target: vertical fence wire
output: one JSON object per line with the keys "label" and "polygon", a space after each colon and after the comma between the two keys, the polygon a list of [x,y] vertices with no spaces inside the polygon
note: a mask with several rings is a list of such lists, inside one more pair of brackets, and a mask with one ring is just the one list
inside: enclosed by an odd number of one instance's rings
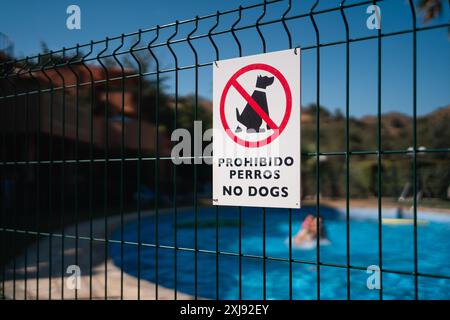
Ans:
{"label": "vertical fence wire", "polygon": [[[60,198],[60,216],[61,240],[61,249],[60,253],[61,257],[60,276],[61,284],[61,299],[64,300],[64,285],[65,263],[65,195],[65,172],[66,168],[65,157],[65,126],[66,98],[65,93],[66,83],[64,77],[58,69],[57,63],[54,59],[52,62],[52,68],[60,79],[62,88],[61,109],[61,122],[62,126],[61,131],[62,136],[61,139],[61,158],[62,162],[58,166],[60,174],[60,191],[61,189]],[[64,61],[65,53],[65,49],[63,46],[62,55]]]}
{"label": "vertical fence wire", "polygon": [[[238,245],[238,250],[239,258],[238,256],[239,270],[239,274],[238,278],[239,282],[239,300],[242,300],[242,207],[240,206],[238,207],[239,215],[238,236],[239,240]],[[238,26],[242,19],[242,6],[239,6],[238,17],[231,27],[231,33],[236,44],[238,48],[238,56],[242,58],[242,47],[238,37],[237,36],[235,29]],[[217,26],[218,20],[215,26]],[[218,56],[217,59],[218,61]]]}
{"label": "vertical fence wire", "polygon": [[[32,69],[33,68],[29,68],[28,73],[29,77],[35,82],[37,89],[36,105],[37,111],[37,117],[36,144],[36,162],[34,171],[36,176],[35,195],[36,193],[35,202],[35,227],[36,233],[35,240],[37,244],[36,249],[36,276],[35,278],[36,282],[36,300],[40,299],[39,298],[40,266],[40,246],[39,242],[40,238],[40,233],[41,197],[40,199],[41,190],[40,186],[41,180],[41,116],[41,87],[40,83],[33,74]],[[38,64],[42,63],[41,62],[41,56],[39,53],[38,58]]]}
{"label": "vertical fence wire", "polygon": [[[29,90],[26,91],[25,98],[24,106],[25,110],[25,137],[21,143],[26,146],[26,150],[29,150],[29,138],[28,134],[29,124]],[[23,264],[24,276],[24,291],[23,296],[24,300],[27,300],[28,278],[28,248],[25,248],[23,256],[24,258]],[[17,80],[19,81],[23,80],[22,75],[27,72],[23,72],[28,66],[28,56],[20,67],[16,74],[17,76]],[[29,197],[26,192],[23,197],[23,204],[29,204]],[[25,238],[28,234],[29,226],[27,225],[24,229]],[[24,164],[28,169],[30,165],[29,159],[28,157]],[[19,135],[20,135],[19,139],[22,140],[21,138],[23,135],[22,128],[20,128]],[[23,215],[26,210],[26,205],[22,209],[21,215]],[[18,154],[19,159],[20,157],[20,150]],[[24,217],[19,217],[19,221]],[[15,228],[18,228],[17,224]]]}
{"label": "vertical fence wire", "polygon": [[120,119],[121,123],[120,151],[121,160],[120,163],[120,187],[119,203],[120,217],[120,267],[120,299],[123,300],[124,296],[123,288],[124,268],[123,269],[124,261],[124,190],[124,163],[125,155],[124,151],[125,141],[125,73],[123,65],[117,57],[117,53],[123,48],[124,44],[124,34],[122,34],[120,38],[120,43],[118,47],[114,50],[112,55],[114,60],[119,66],[121,73],[120,85],[121,91],[121,115]]}
{"label": "vertical fence wire", "polygon": [[[159,266],[158,262],[159,254],[159,195],[160,194],[159,187],[160,180],[159,176],[160,160],[160,142],[159,125],[160,103],[160,88],[161,84],[160,73],[160,65],[159,61],[157,57],[153,52],[150,44],[149,49],[155,61],[156,65],[156,83],[155,106],[155,125],[156,129],[155,140],[156,149],[155,170],[155,235],[155,281],[156,285],[155,290],[155,299],[158,300],[159,276]],[[159,37],[158,27],[157,30],[157,34],[154,41]]]}
{"label": "vertical fence wire", "polygon": [[[177,253],[178,249],[178,230],[177,226],[178,222],[177,194],[177,166],[174,164],[172,164],[173,186],[172,192],[173,192],[173,229],[174,234],[173,239],[174,252],[173,253],[174,257],[173,258],[174,268],[173,266],[174,274],[173,273],[174,281],[174,300],[177,300],[177,281],[178,277],[177,273],[178,269],[178,263],[177,261],[178,257]],[[174,92],[175,96],[173,118],[173,130],[175,131],[178,127],[178,94],[179,86],[179,67],[178,58],[174,50],[171,45],[171,41],[177,36],[179,29],[179,22],[180,21],[176,20],[173,33],[167,40],[167,46],[173,58],[175,67]]]}
{"label": "vertical fence wire", "polygon": [[[27,150],[30,150],[29,121],[30,119],[29,112],[30,105],[29,102],[29,98],[30,94],[28,90],[25,97],[25,145]],[[28,282],[28,248],[25,248],[24,255],[24,300],[27,300]],[[31,199],[28,193],[24,195],[24,203],[29,204]],[[25,230],[26,240],[27,242],[29,238],[29,234],[30,226],[27,225]],[[30,167],[30,156],[32,155],[27,155],[26,167],[29,171]],[[26,57],[25,68],[29,67],[28,61],[29,57]],[[22,214],[27,214],[28,204],[25,210]]]}
{"label": "vertical fence wire", "polygon": [[[18,108],[14,113],[14,121],[13,121],[15,129],[14,128],[15,133],[14,137],[15,145],[15,162],[17,166],[21,156],[18,146],[19,141],[22,143],[21,139],[22,129],[18,124],[18,120],[20,116]],[[23,207],[16,209],[19,205],[19,200],[16,192],[14,195],[15,210],[14,225],[15,233],[20,229],[19,222],[23,213]],[[16,84],[14,84],[14,89],[16,101],[16,106],[19,107],[19,103],[18,92]],[[22,64],[17,72],[17,77],[19,80],[25,66]],[[24,263],[27,264],[27,248],[25,248],[24,257]],[[24,287],[27,288],[27,277],[25,271],[24,278]],[[25,108],[29,107],[27,106],[28,101],[26,99],[25,104]],[[15,285],[15,290],[17,294],[16,285],[17,287],[17,281]],[[16,262],[15,268],[19,267]],[[24,227],[26,236],[26,231],[27,227]],[[25,161],[25,166],[27,166],[27,161]],[[17,273],[15,269],[16,275],[16,281],[17,279]],[[24,299],[26,293],[24,291]],[[28,125],[25,123],[25,127]]]}
{"label": "vertical fence wire", "polygon": [[91,41],[89,47],[89,51],[82,57],[80,61],[82,66],[88,73],[89,79],[89,83],[88,81],[90,91],[89,94],[89,101],[88,105],[90,110],[89,111],[89,152],[88,185],[88,195],[89,229],[89,299],[92,300],[93,278],[93,209],[93,194],[94,186],[93,188],[94,162],[94,152],[93,148],[94,142],[94,99],[95,91],[94,78],[93,73],[91,69],[85,62],[86,58],[90,56],[93,52],[93,41]]}
{"label": "vertical fence wire", "polygon": [[[377,35],[377,189],[378,224],[378,245],[380,276],[380,284],[379,297],[381,301],[383,298],[383,275],[381,271],[383,264],[382,232],[382,135],[381,131],[382,123],[381,125],[382,105],[382,68],[382,47],[381,28],[378,28]],[[376,8],[375,13],[377,16],[377,23],[381,23],[379,19],[380,14]],[[372,4],[376,5],[376,1],[374,0]]]}
{"label": "vertical fence wire", "polygon": [[346,256],[347,296],[347,300],[351,299],[350,270],[350,46],[349,27],[344,8],[345,2],[347,0],[343,0],[340,5],[340,11],[345,27],[345,40],[346,38],[345,47],[345,88],[345,142],[345,169],[346,201]]}
{"label": "vertical fence wire", "polygon": [[[6,294],[5,290],[6,274],[7,263],[6,248],[6,234],[3,232],[1,232],[0,237],[0,261],[2,262],[1,269],[1,287],[3,298]],[[6,146],[7,134],[5,129],[2,133],[2,138],[1,149],[2,159],[1,157],[2,166],[0,171],[1,175],[0,176],[2,180],[6,180],[6,164],[7,150]],[[2,119],[6,119],[6,107],[7,105],[5,101],[6,92],[0,85],[0,93],[2,97],[0,108],[0,114]],[[6,203],[1,203],[0,220],[0,227],[4,229],[7,227],[6,218]],[[4,72],[4,65],[2,65],[1,71]],[[3,186],[1,186],[3,192]]]}
{"label": "vertical fence wire", "polygon": [[[193,203],[195,216],[194,251],[194,296],[196,301],[198,297],[198,231],[198,214],[197,191],[197,181],[198,177],[197,166],[197,159],[198,155],[196,153],[197,150],[194,142],[194,153],[193,176]],[[187,37],[187,42],[192,52],[193,52],[195,65],[194,66],[195,77],[194,84],[195,103],[194,106],[194,123],[198,118],[198,82],[199,78],[198,73],[198,54],[192,42],[192,36],[196,33],[198,29],[198,25],[199,17],[196,15],[194,27]],[[195,124],[193,131],[195,135]]]}
{"label": "vertical fence wire", "polygon": [[103,202],[104,236],[105,240],[104,253],[105,257],[104,266],[104,299],[106,300],[108,296],[108,266],[107,262],[108,252],[108,240],[109,236],[108,233],[108,180],[109,148],[109,90],[110,92],[109,83],[109,77],[110,79],[108,68],[102,61],[102,55],[109,50],[109,39],[110,38],[106,37],[105,42],[105,46],[97,55],[96,59],[102,68],[105,76],[105,91],[104,114],[104,151],[103,174]]}
{"label": "vertical fence wire", "polygon": [[160,98],[160,83],[161,81],[160,76],[159,61],[156,55],[151,51],[151,47],[149,47],[153,57],[156,62],[156,83],[155,106],[155,125],[156,129],[155,140],[156,149],[155,168],[155,204],[154,208],[155,212],[155,231],[154,229],[155,237],[155,284],[156,282],[155,291],[155,299],[158,300],[159,288],[159,265],[158,261],[159,257],[159,197],[160,193],[159,189],[160,177],[159,179],[160,157],[160,137],[159,130]]}
{"label": "vertical fence wire", "polygon": [[[12,123],[14,128],[14,135],[13,139],[15,143],[14,144],[14,150],[10,150],[11,158],[14,159],[14,167],[16,167],[16,149],[17,140],[16,135],[17,135],[16,122],[16,110],[18,105],[17,98],[17,89],[13,81],[11,81],[7,70],[6,75],[4,79],[8,82],[10,87],[13,88],[14,101],[14,110]],[[11,241],[5,241],[5,251],[7,247],[14,252],[15,245],[14,236],[16,229],[16,217],[17,213],[16,208],[17,202],[13,194],[13,204],[14,208],[12,211],[12,216],[10,220],[12,224],[13,235],[8,239]],[[15,256],[12,260],[13,266],[13,299],[15,299],[16,293],[16,272],[17,262]],[[4,146],[4,159],[3,163],[6,163],[6,159],[8,155],[7,150],[7,138],[5,134],[3,142]],[[5,274],[3,278],[3,289],[5,288]],[[12,61],[12,69],[14,69],[15,61]],[[8,62],[4,66],[5,69],[8,70]],[[4,168],[3,173],[6,178],[6,168]],[[6,219],[6,215],[4,214],[2,218]],[[17,75],[18,73],[21,71],[17,71]],[[2,208],[4,205],[2,202]],[[7,272],[3,271],[4,274]],[[9,242],[9,245],[6,243]]]}
{"label": "vertical fence wire", "polygon": [[409,5],[410,5],[413,28],[412,39],[412,58],[413,84],[412,82],[413,90],[412,104],[413,112],[413,217],[414,221],[413,230],[414,243],[413,247],[414,253],[414,299],[419,300],[418,277],[418,263],[417,218],[417,182],[418,184],[417,175],[417,26],[415,9],[413,1],[409,0]]}
{"label": "vertical fence wire", "polygon": [[[219,206],[216,206],[215,211],[215,252],[215,266],[216,270],[215,275],[216,297],[216,300],[219,300]],[[212,35],[214,31],[218,26],[220,21],[220,13],[221,12],[217,11],[215,17],[215,22],[208,32],[208,37],[214,49],[215,54],[215,58],[214,63],[211,68],[217,67],[217,62],[220,58],[219,49]],[[238,46],[241,46],[234,32],[234,28],[236,24],[236,21],[231,28],[231,32],[234,38],[237,42]],[[239,7],[239,15],[241,15],[241,7]]]}
{"label": "vertical fence wire", "polygon": [[[14,147],[12,155],[12,158],[14,162],[14,169],[17,170],[17,133],[16,118],[16,114],[18,107],[18,97],[17,88],[15,84],[9,79],[9,75],[7,73],[5,78],[13,89],[14,95],[14,106],[13,110],[12,121],[14,129],[13,135]],[[12,223],[14,235],[17,231],[17,201],[15,193],[13,196],[13,206],[14,206],[12,214],[13,214],[12,219]],[[16,279],[17,275],[16,272],[17,264],[17,260],[15,256],[13,259],[13,299],[16,299]],[[15,238],[11,237],[10,247],[13,253],[15,250]],[[17,63],[15,59],[12,63],[12,68],[14,68]]]}
{"label": "vertical fence wire", "polygon": [[[25,97],[25,142],[26,150],[30,151],[30,101],[29,103],[31,90],[27,90]],[[28,248],[25,248],[24,255],[24,300],[28,299],[27,295],[28,289]],[[25,204],[27,204],[23,213],[24,215],[28,213],[28,204],[31,203],[31,198],[27,191],[23,199]],[[27,74],[26,70],[30,68],[29,61],[29,57],[26,57],[25,62],[24,68],[22,70],[18,75]],[[31,167],[30,162],[31,155],[28,151],[26,163],[26,168],[30,171]],[[25,230],[26,240],[27,242],[29,239],[30,225],[27,225]],[[19,82],[21,77],[18,77]]]}
{"label": "vertical fence wire", "polygon": [[[53,81],[46,71],[46,67],[49,65],[52,60],[53,53],[51,50],[47,57],[47,62],[41,65],[41,69],[40,70],[44,75],[48,82],[50,88],[49,95],[49,152],[49,162],[48,169],[49,173],[48,176],[49,180],[48,187],[48,197],[49,215],[50,219],[53,219],[53,160],[54,162],[53,155],[53,121],[54,87]],[[51,300],[52,298],[52,286],[53,256],[53,237],[52,226],[47,222],[47,227],[49,230],[49,236],[48,255],[49,259],[48,268],[48,292],[49,290],[48,299]]]}
{"label": "vertical fence wire", "polygon": [[[137,288],[137,296],[139,301],[141,298],[141,279],[142,243],[142,229],[141,225],[142,221],[142,201],[141,197],[142,189],[141,183],[142,165],[142,100],[142,66],[139,59],[135,53],[135,49],[141,41],[141,30],[139,29],[138,33],[138,37],[135,43],[131,46],[130,51],[131,56],[135,61],[138,67],[138,71],[137,102],[138,130],[138,146],[137,181],[137,203],[138,225],[138,230],[137,265],[137,278],[138,283]],[[157,34],[153,41],[157,40],[158,34]],[[151,54],[153,52],[149,49]]]}
{"label": "vertical fence wire", "polygon": [[[320,35],[319,30],[314,17],[314,11],[318,4],[320,0],[316,0],[316,1],[311,8],[309,16],[314,28],[315,33],[316,47],[316,218],[316,228],[317,232],[319,232],[320,216]],[[319,301],[321,297],[320,290],[320,238],[319,234],[316,238],[316,264],[317,279],[316,277],[317,285],[317,298]]]}
{"label": "vertical fence wire", "polygon": [[[61,232],[62,236],[61,241],[61,299],[64,300],[64,289],[65,285],[64,281],[65,269],[65,220],[66,210],[65,197],[66,183],[65,174],[67,166],[66,165],[66,156],[65,152],[66,148],[66,96],[66,84],[64,76],[60,73],[59,68],[54,65],[55,71],[61,78],[62,87],[64,88],[62,91],[62,110],[61,114],[62,122],[62,131],[61,152],[61,156],[62,162],[60,166],[61,178],[61,210],[60,214]],[[66,50],[63,46],[63,50],[62,57],[64,61]]]}
{"label": "vertical fence wire", "polygon": [[[5,289],[7,261],[6,250],[6,236],[5,232],[0,232],[0,250],[1,248],[0,256],[0,261],[2,262],[1,269],[1,287],[3,298],[6,294]],[[7,134],[5,129],[2,133],[1,153],[2,155],[1,162],[2,160],[2,166],[0,171],[2,180],[6,180],[6,174],[7,150],[6,146]],[[6,92],[0,85],[0,93],[2,97],[0,108],[0,114],[2,119],[6,119],[6,106],[7,106],[5,98],[6,96]],[[3,229],[7,227],[6,218],[6,203],[1,203],[0,220],[0,227]],[[0,69],[3,73],[5,67],[2,65],[3,69]],[[3,186],[1,186],[3,192]]]}
{"label": "vertical fence wire", "polygon": [[[78,184],[79,178],[79,169],[80,165],[79,160],[79,145],[80,135],[79,129],[80,125],[79,110],[79,93],[80,81],[78,73],[74,72],[74,74],[76,81],[75,106],[76,117],[75,124],[75,161],[76,159],[75,168],[75,218],[74,216],[75,224],[75,265],[79,265],[79,188]],[[79,46],[77,43],[76,55],[74,56],[79,57]],[[75,290],[75,299],[78,300],[78,290]],[[71,66],[70,60],[68,65]]]}
{"label": "vertical fence wire", "polygon": [[[74,185],[75,201],[74,205],[75,207],[75,215],[74,219],[75,223],[75,258],[75,265],[79,265],[79,220],[79,189],[78,185],[79,171],[80,162],[79,164],[79,129],[80,125],[79,118],[79,102],[80,80],[78,73],[73,69],[73,64],[75,64],[75,59],[79,59],[79,43],[76,46],[76,53],[72,58],[68,60],[67,64],[68,68],[73,75],[75,79],[75,120],[75,150],[74,154],[75,158],[75,187]],[[79,299],[78,298],[78,290],[75,290],[75,300]],[[79,63],[79,60],[76,62]]]}
{"label": "vertical fence wire", "polygon": [[[266,246],[266,208],[262,208],[262,220],[263,224],[262,228],[263,238],[262,248],[263,264],[263,300],[266,300],[267,294],[267,272],[266,268],[267,263]],[[262,52],[265,53],[267,52],[266,41],[262,32],[260,28],[260,24],[266,14],[267,0],[263,0],[263,7],[262,14],[258,18],[256,22],[255,27],[261,39],[262,47]]]}
{"label": "vertical fence wire", "polygon": [[[293,300],[293,292],[292,283],[293,279],[292,252],[292,208],[288,209],[289,215],[289,232],[288,230],[289,236],[289,300]],[[290,11],[291,11],[292,2],[293,1],[289,0],[287,6],[287,7],[282,16],[282,24],[288,39],[288,45],[289,49],[292,49],[292,37],[287,24],[286,22],[286,18]]]}

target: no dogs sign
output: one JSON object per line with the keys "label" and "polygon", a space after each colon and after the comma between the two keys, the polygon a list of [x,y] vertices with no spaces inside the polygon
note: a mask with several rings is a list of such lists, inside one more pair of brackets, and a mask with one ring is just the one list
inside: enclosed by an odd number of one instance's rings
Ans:
{"label": "no dogs sign", "polygon": [[295,49],[228,60],[218,61],[213,65],[213,126],[214,130],[213,149],[213,205],[220,205],[293,208],[300,208],[300,49]]}

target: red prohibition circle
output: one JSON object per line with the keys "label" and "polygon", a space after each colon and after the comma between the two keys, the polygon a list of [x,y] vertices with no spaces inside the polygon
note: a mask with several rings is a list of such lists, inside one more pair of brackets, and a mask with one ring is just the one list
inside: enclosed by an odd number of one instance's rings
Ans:
{"label": "red prohibition circle", "polygon": [[[280,71],[269,65],[261,63],[256,63],[245,66],[237,71],[227,82],[223,90],[220,101],[220,118],[225,131],[232,140],[241,145],[248,148],[254,148],[261,147],[270,143],[278,137],[284,130],[289,120],[292,107],[292,94],[288,82]],[[229,127],[224,111],[225,107],[225,101],[230,88],[241,75],[252,70],[261,70],[269,72],[279,80],[285,93],[286,101],[285,113],[281,123],[278,127],[278,130],[274,130],[274,133],[261,141],[250,141],[242,139],[235,135]]]}

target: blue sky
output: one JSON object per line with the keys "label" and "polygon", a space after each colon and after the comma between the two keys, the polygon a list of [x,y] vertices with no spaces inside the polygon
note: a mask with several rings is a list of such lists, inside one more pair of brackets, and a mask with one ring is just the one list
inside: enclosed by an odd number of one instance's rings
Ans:
{"label": "blue sky", "polygon": [[[225,10],[262,2],[258,0],[235,0],[221,1],[203,0],[101,1],[84,0],[58,1],[41,0],[37,1],[9,1],[3,4],[0,13],[0,30],[14,42],[16,56],[34,55],[41,51],[40,42],[45,41],[49,48],[55,50],[89,42],[134,31],[172,22],[177,19],[181,20]],[[418,114],[424,114],[450,103],[450,40],[447,28],[418,32]],[[382,50],[382,112],[400,112],[412,115],[412,33],[383,39]],[[376,40],[351,43],[350,84],[351,115],[358,116],[376,113],[377,53]],[[321,48],[321,104],[332,110],[345,108],[345,46],[339,45]],[[383,33],[393,32],[411,28],[412,22],[407,0],[388,0],[380,3]],[[341,17],[338,11],[316,16],[322,43],[343,40],[345,35]],[[315,101],[315,50],[305,50],[302,55],[302,103],[306,104]],[[295,46],[307,47],[314,44],[315,39],[311,21],[308,17],[288,21]],[[351,38],[375,35],[377,31],[366,28],[366,5],[347,9]],[[268,51],[288,49],[288,40],[280,23],[262,27]],[[262,53],[262,45],[258,34],[254,28],[250,30],[237,32],[243,47],[243,55]],[[67,30],[66,25],[66,9],[71,3],[81,7],[82,30]],[[222,59],[238,56],[237,47],[230,34],[216,37]],[[199,70],[199,93],[210,99],[212,82],[210,66]],[[200,62],[210,62],[214,58],[212,47],[206,38],[194,43],[198,49]],[[194,91],[194,76],[193,69],[180,73],[180,93],[186,94]],[[174,49],[180,57],[180,65],[189,65],[194,62],[192,53],[185,42]],[[269,5],[264,22],[278,18],[286,9],[287,1]],[[173,59],[166,47],[156,51],[163,68],[173,68]],[[289,16],[307,12],[314,1],[294,1]],[[261,13],[261,8],[245,11],[239,27],[254,23]],[[226,30],[237,18],[236,13],[222,17],[218,30]],[[447,1],[442,16],[428,25],[448,23],[450,14]],[[329,0],[320,2],[317,10],[338,6],[340,1]],[[212,26],[214,19],[202,21],[197,34],[202,34]],[[192,30],[193,24],[186,24],[180,30],[180,39]],[[168,91],[173,91],[173,74],[167,74],[166,86]],[[161,40],[166,39],[174,29],[166,29],[161,34]],[[143,43],[153,37],[150,33],[143,38]],[[356,3],[362,0],[349,0],[345,3]]]}

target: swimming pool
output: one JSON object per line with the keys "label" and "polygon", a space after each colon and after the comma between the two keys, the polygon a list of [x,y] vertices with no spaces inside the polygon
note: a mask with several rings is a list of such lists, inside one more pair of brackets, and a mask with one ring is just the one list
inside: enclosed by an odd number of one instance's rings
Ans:
{"label": "swimming pool", "polygon": [[[249,257],[242,257],[240,272],[239,263],[239,209],[232,207],[220,207],[218,212],[219,218],[218,248],[221,253],[218,259],[219,272],[216,274],[216,208],[200,208],[197,213],[197,242],[199,251],[197,257],[197,292],[199,297],[216,299],[218,293],[220,299],[239,299],[239,284],[241,280],[242,299],[263,299],[264,265],[263,259],[251,257],[263,256],[263,209],[242,208],[242,231],[241,252]],[[177,250],[176,287],[175,286],[174,250],[170,247],[174,246],[174,214],[170,212],[158,215],[158,242],[161,247],[158,254],[158,265],[156,269],[155,247],[141,245],[140,270],[143,279],[155,282],[157,269],[159,284],[192,295],[195,291],[195,252],[191,250]],[[414,299],[414,278],[410,273],[414,272],[413,225],[382,225],[382,235],[383,269],[402,272],[407,274],[383,273],[383,299]],[[352,208],[350,212],[350,264],[363,269],[350,271],[351,299],[379,299],[379,291],[367,289],[366,282],[369,275],[366,271],[367,266],[379,264],[377,210]],[[346,229],[345,212],[324,207],[320,209],[331,244],[320,246],[320,260],[324,265],[320,267],[320,289],[321,299],[347,299],[347,269],[333,265],[346,265]],[[289,210],[266,209],[265,255],[276,260],[266,259],[266,299],[289,299],[290,275],[289,254]],[[428,225],[418,226],[418,269],[421,274],[450,276],[450,220],[448,216],[420,213],[419,218],[428,220]],[[317,267],[313,264],[317,257],[316,246],[309,249],[292,249],[292,258],[304,263],[292,262],[292,299],[317,299]],[[418,276],[419,299],[450,299],[450,280],[423,276]],[[191,210],[182,210],[177,215],[177,248],[195,248],[195,213]],[[136,276],[138,272],[138,254],[136,245],[130,244],[123,245],[123,264],[120,244],[114,243],[110,245],[110,254],[115,264],[126,272]],[[141,219],[141,242],[155,244],[155,215]],[[125,224],[123,231],[123,241],[138,242],[138,221]],[[292,210],[292,231],[294,235],[306,214],[314,212],[312,208],[305,207],[300,210]],[[112,233],[112,239],[120,240],[122,234],[120,228]],[[383,217],[393,216],[394,210],[383,210]]]}

